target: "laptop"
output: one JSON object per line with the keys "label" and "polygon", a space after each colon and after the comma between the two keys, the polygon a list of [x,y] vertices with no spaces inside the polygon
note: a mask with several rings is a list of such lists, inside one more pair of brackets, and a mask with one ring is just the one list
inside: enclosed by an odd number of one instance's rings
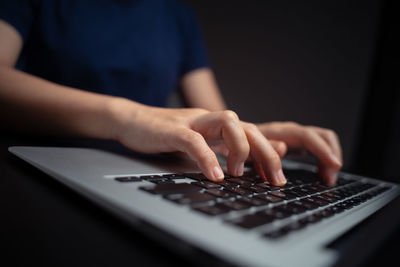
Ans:
{"label": "laptop", "polygon": [[262,181],[252,169],[247,168],[243,177],[238,178],[227,175],[223,182],[215,183],[207,180],[192,161],[160,155],[146,156],[92,148],[56,147],[32,147],[16,146],[8,148],[10,152],[124,220],[133,226],[145,230],[152,237],[167,245],[177,247],[183,254],[192,249],[216,259],[219,263],[235,266],[332,266],[340,262],[341,254],[332,244],[396,198],[400,192],[399,185],[374,179],[341,172],[336,187],[327,187],[319,178],[313,165],[283,159],[284,172],[289,182],[283,187],[278,187]]}

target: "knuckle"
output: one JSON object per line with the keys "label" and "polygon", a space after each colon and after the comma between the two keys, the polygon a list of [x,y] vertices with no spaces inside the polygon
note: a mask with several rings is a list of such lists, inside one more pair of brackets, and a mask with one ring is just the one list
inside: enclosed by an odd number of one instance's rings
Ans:
{"label": "knuckle", "polygon": [[300,128],[303,126],[299,124],[299,123],[291,121],[287,121],[289,122],[286,122],[286,126],[290,128]]}
{"label": "knuckle", "polygon": [[335,139],[339,137],[338,136],[337,134],[334,130],[328,129],[326,130],[326,134],[330,137]]}
{"label": "knuckle", "polygon": [[179,141],[187,145],[198,142],[202,136],[198,133],[187,129],[183,129],[178,132],[178,137]]}
{"label": "knuckle", "polygon": [[255,133],[259,131],[257,126],[253,123],[245,123],[245,127],[247,131],[251,133]]}
{"label": "knuckle", "polygon": [[205,109],[199,108],[190,108],[190,111],[197,114],[201,115],[202,114],[208,113],[210,112]]}
{"label": "knuckle", "polygon": [[221,119],[226,122],[235,122],[239,120],[239,117],[238,116],[234,111],[230,110],[226,110],[224,111],[223,111],[221,115]]}
{"label": "knuckle", "polygon": [[313,140],[315,139],[315,134],[313,130],[307,127],[303,127],[298,131],[299,139],[304,146],[305,146],[309,143],[314,141]]}
{"label": "knuckle", "polygon": [[304,135],[305,138],[310,139],[308,138],[313,138],[314,134],[315,134],[312,128],[308,127],[304,127],[302,131]]}

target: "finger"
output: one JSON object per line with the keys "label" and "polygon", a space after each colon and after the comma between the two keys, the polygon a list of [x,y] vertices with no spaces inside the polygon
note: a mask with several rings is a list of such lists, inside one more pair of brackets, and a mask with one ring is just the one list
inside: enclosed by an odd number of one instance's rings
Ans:
{"label": "finger", "polygon": [[222,155],[227,158],[229,154],[229,150],[226,146],[225,144],[220,144],[218,145],[209,145],[210,147],[214,152],[214,153]]}
{"label": "finger", "polygon": [[320,163],[321,175],[325,182],[329,184],[333,184],[336,182],[338,170],[341,168],[342,164],[333,152],[332,150],[325,140],[313,130],[308,130],[303,133],[302,137],[303,145],[314,155],[319,159]]}
{"label": "finger", "polygon": [[259,175],[262,180],[266,182],[267,180],[267,178],[264,171],[261,163],[257,162],[253,162],[253,165],[256,171]]}
{"label": "finger", "polygon": [[324,165],[320,164],[318,167],[318,172],[320,177],[325,181],[327,185],[332,186],[336,185],[338,173],[338,169],[327,167]]}
{"label": "finger", "polygon": [[[286,182],[282,169],[281,161],[279,156],[272,146],[268,141],[262,134],[254,124],[243,123],[245,132],[250,145],[251,154],[256,164],[260,164],[266,176],[271,183],[272,184],[280,186],[284,185]],[[263,173],[259,171],[260,176],[262,177]]]}
{"label": "finger", "polygon": [[338,158],[340,162],[343,162],[342,155],[342,151],[339,138],[335,132],[334,131],[325,129],[317,128],[316,130],[319,134],[328,144],[337,158]]}
{"label": "finger", "polygon": [[189,155],[189,157],[195,161],[200,169],[209,180],[217,182],[222,181],[224,177],[224,175],[216,157],[215,153],[210,149],[202,135],[192,130],[185,128],[183,128],[176,131],[175,138],[173,138],[173,144],[177,150],[184,152]]}
{"label": "finger", "polygon": [[336,156],[337,154],[332,146],[314,130],[318,127],[305,127],[299,124],[292,122],[288,122],[286,123],[274,123],[264,124],[260,126],[262,129],[265,135],[272,139],[275,139],[283,141],[290,147],[295,148],[306,148],[311,153],[319,159],[321,168],[321,175],[325,181],[334,183],[337,171],[342,167],[341,160]]}
{"label": "finger", "polygon": [[192,129],[202,134],[207,138],[215,138],[217,139],[222,138],[229,152],[227,159],[228,172],[235,176],[243,176],[244,164],[248,157],[250,151],[250,147],[248,143],[247,137],[241,125],[237,115],[231,111],[223,111],[221,112],[215,112],[209,113],[198,118],[191,124]]}
{"label": "finger", "polygon": [[269,141],[270,143],[275,150],[279,155],[281,158],[284,157],[287,152],[287,147],[286,143],[282,141],[270,140]]}

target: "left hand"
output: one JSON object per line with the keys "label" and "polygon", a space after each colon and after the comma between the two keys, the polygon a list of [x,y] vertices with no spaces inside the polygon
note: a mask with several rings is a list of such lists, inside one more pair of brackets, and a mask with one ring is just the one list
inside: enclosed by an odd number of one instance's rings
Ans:
{"label": "left hand", "polygon": [[319,174],[327,184],[333,185],[336,184],[338,172],[342,166],[342,152],[339,139],[336,133],[332,130],[313,126],[306,126],[291,122],[273,122],[269,123],[263,123],[257,125],[259,129],[268,140],[275,140],[276,144],[274,147],[281,147],[281,151],[286,151],[285,145],[290,148],[303,148],[318,158],[319,162]]}

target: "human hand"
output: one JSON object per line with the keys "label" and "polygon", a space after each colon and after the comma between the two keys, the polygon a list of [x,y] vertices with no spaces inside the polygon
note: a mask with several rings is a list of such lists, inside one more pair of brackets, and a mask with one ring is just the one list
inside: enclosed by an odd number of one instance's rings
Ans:
{"label": "human hand", "polygon": [[284,185],[286,180],[283,174],[280,157],[274,146],[279,147],[276,143],[270,143],[259,130],[256,125],[240,121],[237,115],[232,111],[211,112],[203,109],[171,109],[151,107],[135,103],[131,101],[119,99],[115,106],[115,111],[114,138],[130,149],[140,152],[148,153],[183,152],[195,161],[206,177],[212,181],[221,181],[225,176],[209,143],[223,142],[227,159],[227,165],[228,173],[234,176],[243,176],[244,163],[250,157],[273,185]]}
{"label": "human hand", "polygon": [[328,129],[312,126],[305,126],[292,122],[273,122],[260,124],[258,126],[260,130],[266,137],[266,138],[284,142],[289,148],[298,148],[305,149],[319,159],[319,174],[327,184],[333,185],[336,184],[337,174],[342,165],[342,152],[339,139],[337,135],[334,131]]}

